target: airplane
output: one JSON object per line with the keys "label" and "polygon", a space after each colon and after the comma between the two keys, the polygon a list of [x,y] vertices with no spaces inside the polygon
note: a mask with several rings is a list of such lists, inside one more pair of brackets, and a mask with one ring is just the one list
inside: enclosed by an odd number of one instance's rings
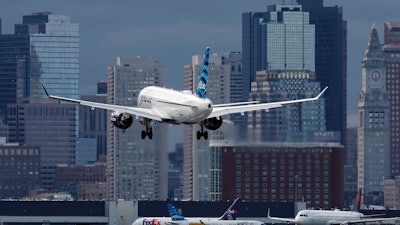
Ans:
{"label": "airplane", "polygon": [[238,197],[221,217],[214,218],[200,217],[183,217],[179,211],[171,204],[167,205],[169,211],[170,217],[150,217],[140,218],[134,221],[132,225],[264,225],[262,222],[253,220],[236,220],[237,213],[238,211],[238,207],[242,201]]}
{"label": "airplane", "polygon": [[296,214],[295,218],[286,218],[274,217],[270,216],[270,209],[268,209],[267,217],[270,219],[292,224],[303,225],[338,225],[361,224],[369,223],[373,222],[378,223],[393,221],[391,222],[399,221],[400,217],[384,218],[372,218],[379,215],[365,215],[359,212],[361,200],[361,195],[362,189],[360,188],[358,193],[356,199],[355,203],[351,211],[342,211],[338,209],[332,210],[301,210]]}
{"label": "airplane", "polygon": [[327,88],[326,86],[316,97],[276,102],[264,103],[259,103],[255,101],[220,104],[213,105],[212,101],[207,98],[208,66],[209,62],[210,48],[207,47],[205,53],[203,62],[201,75],[199,81],[196,95],[189,90],[179,91],[156,86],[149,86],[142,89],[138,95],[136,107],[100,103],[74,99],[51,95],[48,93],[43,84],[42,85],[46,95],[50,98],[91,107],[93,109],[98,108],[110,110],[112,111],[110,118],[112,124],[116,127],[122,129],[128,129],[132,124],[134,118],[139,119],[141,124],[146,127],[141,133],[141,138],[145,139],[147,135],[149,139],[153,139],[153,133],[151,123],[153,121],[172,124],[200,124],[200,131],[197,131],[197,137],[198,141],[202,136],[206,141],[208,138],[208,132],[203,129],[216,130],[221,127],[223,121],[222,116],[237,113],[243,113],[258,110],[267,110],[289,104],[314,101],[320,98]]}

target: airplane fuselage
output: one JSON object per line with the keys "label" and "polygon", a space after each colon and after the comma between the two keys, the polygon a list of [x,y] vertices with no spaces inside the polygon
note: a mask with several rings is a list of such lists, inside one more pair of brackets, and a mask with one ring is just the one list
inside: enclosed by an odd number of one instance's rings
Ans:
{"label": "airplane fuselage", "polygon": [[214,218],[187,218],[184,220],[172,221],[171,218],[167,217],[147,217],[145,218],[140,218],[135,221],[132,225],[263,225],[263,223],[259,221],[251,220],[221,220]]}
{"label": "airplane fuselage", "polygon": [[345,211],[331,210],[333,211],[325,210],[302,210],[297,214],[295,218],[296,224],[303,225],[328,225],[342,221],[345,221],[360,220],[362,217],[364,215],[358,212],[349,211]]}
{"label": "airplane fuselage", "polygon": [[137,106],[141,108],[145,108],[154,110],[160,114],[164,118],[164,122],[175,124],[193,124],[198,123],[206,119],[212,111],[213,107],[212,102],[206,98],[200,98],[189,91],[180,91],[154,86],[150,86],[141,90],[137,99]]}

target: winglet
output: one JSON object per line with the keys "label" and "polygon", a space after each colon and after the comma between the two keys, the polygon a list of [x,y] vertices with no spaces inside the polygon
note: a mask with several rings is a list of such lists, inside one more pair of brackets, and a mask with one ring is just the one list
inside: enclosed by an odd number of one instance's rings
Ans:
{"label": "winglet", "polygon": [[45,93],[49,98],[50,96],[43,84],[41,84]]}
{"label": "winglet", "polygon": [[241,198],[236,198],[234,202],[232,204],[227,210],[219,219],[220,220],[236,220],[237,214],[238,214],[238,210],[239,206],[242,201]]}
{"label": "winglet", "polygon": [[209,56],[210,52],[210,47],[207,47],[205,53],[203,63],[202,70],[200,78],[197,89],[197,93],[199,97],[204,98],[206,98],[207,91],[208,73]]}
{"label": "winglet", "polygon": [[315,99],[319,99],[328,88],[328,86],[324,88],[315,98]]}

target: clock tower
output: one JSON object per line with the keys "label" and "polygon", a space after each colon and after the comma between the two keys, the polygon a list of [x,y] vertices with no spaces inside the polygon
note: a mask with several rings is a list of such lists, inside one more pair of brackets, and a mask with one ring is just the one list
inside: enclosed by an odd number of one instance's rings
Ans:
{"label": "clock tower", "polygon": [[370,35],[367,47],[363,55],[362,62],[362,87],[358,107],[359,116],[358,139],[358,187],[364,189],[364,193],[368,193],[373,191],[382,192],[384,191],[383,181],[390,178],[390,142],[389,103],[386,91],[386,67],[382,50],[376,29],[373,25]]}

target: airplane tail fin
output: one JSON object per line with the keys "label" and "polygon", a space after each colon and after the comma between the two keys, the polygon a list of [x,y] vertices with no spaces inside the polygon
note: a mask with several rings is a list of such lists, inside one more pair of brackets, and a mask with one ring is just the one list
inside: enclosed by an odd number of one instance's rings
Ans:
{"label": "airplane tail fin", "polygon": [[242,202],[241,198],[236,198],[234,202],[232,204],[227,210],[219,219],[220,220],[236,220],[237,215],[239,206],[241,203]]}
{"label": "airplane tail fin", "polygon": [[185,219],[181,214],[175,207],[172,203],[168,203],[170,204],[167,204],[168,211],[172,221],[176,221],[185,220]]}
{"label": "airplane tail fin", "polygon": [[360,210],[361,204],[362,192],[362,188],[358,188],[360,189],[358,190],[354,204],[352,208],[352,212],[353,211],[359,212]]}
{"label": "airplane tail fin", "polygon": [[208,67],[209,59],[210,49],[211,48],[207,47],[205,53],[203,63],[202,70],[200,78],[197,89],[197,95],[202,98],[206,98],[207,90],[208,74]]}

